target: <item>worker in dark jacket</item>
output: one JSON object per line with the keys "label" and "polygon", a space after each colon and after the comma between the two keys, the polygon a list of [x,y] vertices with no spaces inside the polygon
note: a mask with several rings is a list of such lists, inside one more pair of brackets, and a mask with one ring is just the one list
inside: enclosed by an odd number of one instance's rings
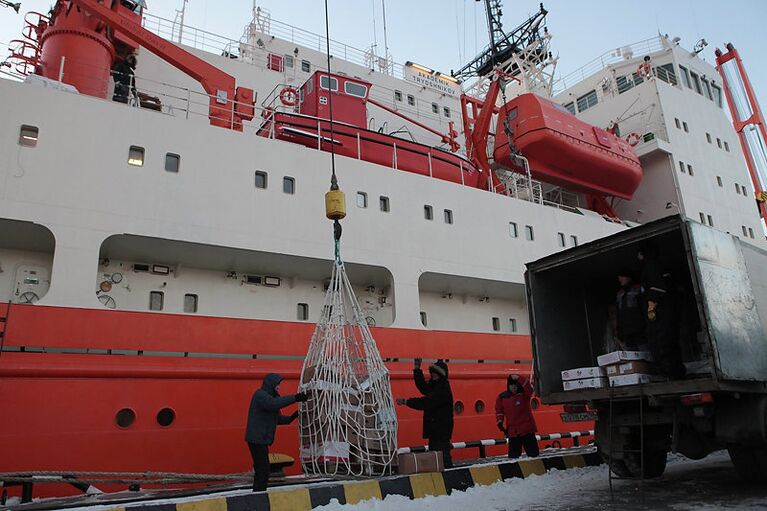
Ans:
{"label": "worker in dark jacket", "polygon": [[307,397],[305,393],[298,393],[294,395],[279,396],[278,387],[283,378],[280,374],[270,373],[264,379],[261,388],[254,393],[250,403],[245,438],[250,450],[253,461],[254,471],[253,491],[266,491],[269,474],[269,458],[268,448],[274,441],[275,433],[277,425],[290,424],[299,416],[297,411],[289,416],[280,415],[279,410],[296,402],[306,401]]}
{"label": "worker in dark jacket", "polygon": [[444,361],[440,360],[429,366],[430,380],[426,380],[421,369],[421,358],[416,358],[413,374],[416,386],[423,396],[408,399],[398,398],[397,404],[423,411],[423,438],[428,440],[429,451],[442,451],[445,469],[453,466],[451,455],[451,439],[454,425],[453,412],[453,396],[448,377],[448,366]]}
{"label": "worker in dark jacket", "polygon": [[507,377],[507,389],[499,395],[496,401],[496,414],[497,426],[508,438],[508,458],[519,458],[523,446],[527,456],[534,457],[539,456],[539,449],[536,434],[537,428],[530,405],[531,396],[533,392],[528,378],[521,377],[515,373]]}
{"label": "worker in dark jacket", "polygon": [[137,61],[135,55],[130,54],[124,59],[117,63],[112,69],[112,74],[115,84],[113,96],[113,101],[124,103],[128,103],[129,95],[136,93],[135,80],[135,69]]}
{"label": "worker in dark jacket", "polygon": [[616,296],[616,333],[623,349],[634,351],[645,344],[645,326],[646,322],[642,286],[633,280],[633,272],[625,267],[618,272],[618,280],[620,287]]}

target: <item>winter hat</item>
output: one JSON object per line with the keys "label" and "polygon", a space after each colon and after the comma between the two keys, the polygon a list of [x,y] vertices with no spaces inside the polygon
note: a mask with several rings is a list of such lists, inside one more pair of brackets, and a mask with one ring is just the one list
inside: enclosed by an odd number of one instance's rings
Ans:
{"label": "winter hat", "polygon": [[446,379],[448,376],[448,368],[446,363],[439,359],[436,363],[429,366],[429,372],[438,374]]}

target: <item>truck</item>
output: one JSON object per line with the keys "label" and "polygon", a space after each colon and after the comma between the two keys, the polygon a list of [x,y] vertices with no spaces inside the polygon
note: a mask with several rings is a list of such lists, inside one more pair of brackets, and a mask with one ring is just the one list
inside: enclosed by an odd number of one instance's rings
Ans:
{"label": "truck", "polygon": [[[716,450],[727,449],[736,471],[748,481],[766,481],[767,473],[767,252],[748,242],[680,216],[671,216],[547,256],[527,264],[525,276],[534,363],[534,383],[537,396],[544,404],[565,406],[564,420],[569,415],[581,420],[590,416],[595,422],[595,444],[613,474],[620,477],[659,477],[665,470],[668,452],[676,452],[692,459],[701,459]],[[641,270],[637,255],[652,246],[667,289],[665,310],[673,312],[666,341],[675,354],[682,371],[644,377],[634,384],[622,385],[600,373],[592,388],[565,389],[562,371],[598,367],[598,356],[621,349],[615,334],[615,310],[618,275],[626,265]],[[657,319],[644,307],[643,317],[648,323]]]}

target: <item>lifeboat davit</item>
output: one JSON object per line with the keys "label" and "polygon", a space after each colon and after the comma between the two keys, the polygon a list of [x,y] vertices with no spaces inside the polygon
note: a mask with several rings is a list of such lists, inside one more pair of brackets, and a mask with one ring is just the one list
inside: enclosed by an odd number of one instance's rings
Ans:
{"label": "lifeboat davit", "polygon": [[639,185],[643,175],[639,160],[632,147],[624,140],[605,130],[582,121],[558,104],[534,94],[524,94],[510,101],[501,109],[495,142],[494,157],[496,163],[506,167],[520,170],[513,161],[503,123],[508,111],[509,124],[512,130],[512,143],[529,162],[533,178],[573,190],[592,194],[630,199]]}

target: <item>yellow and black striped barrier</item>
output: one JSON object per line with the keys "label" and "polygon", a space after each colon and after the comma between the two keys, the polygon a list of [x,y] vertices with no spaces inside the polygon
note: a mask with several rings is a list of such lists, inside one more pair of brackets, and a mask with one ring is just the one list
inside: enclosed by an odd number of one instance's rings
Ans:
{"label": "yellow and black striped barrier", "polygon": [[328,505],[333,498],[342,504],[354,504],[371,499],[382,499],[389,495],[401,495],[414,499],[430,496],[448,495],[454,491],[463,491],[472,486],[489,485],[499,481],[545,474],[548,470],[555,469],[561,470],[602,464],[601,456],[596,451],[584,454],[567,454],[556,456],[503,462],[496,464],[485,464],[452,469],[441,472],[394,476],[374,480],[322,483],[283,489],[275,488],[265,493],[250,493],[225,497],[219,497],[169,504],[159,502],[131,505],[109,511],[307,511],[319,506]]}

